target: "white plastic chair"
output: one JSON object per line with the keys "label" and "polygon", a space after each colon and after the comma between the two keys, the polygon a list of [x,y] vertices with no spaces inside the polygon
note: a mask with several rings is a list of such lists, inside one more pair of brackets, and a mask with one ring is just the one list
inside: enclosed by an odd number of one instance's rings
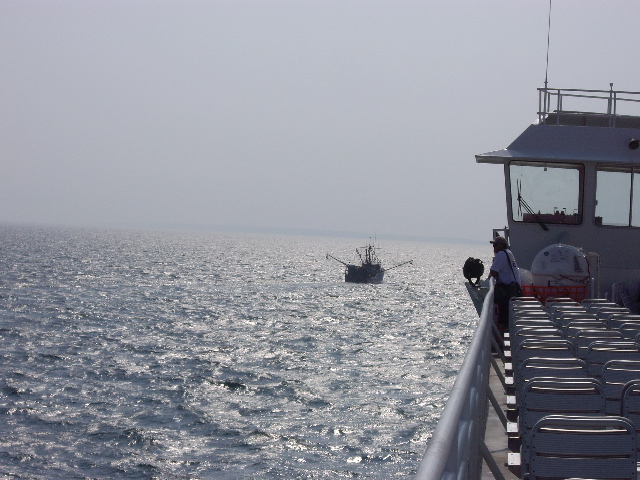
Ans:
{"label": "white plastic chair", "polygon": [[605,389],[606,403],[606,413],[612,415],[621,415],[621,403],[623,390],[626,384],[634,380],[640,380],[640,361],[624,360],[610,360],[604,366],[602,372],[602,383]]}
{"label": "white plastic chair", "polygon": [[560,416],[552,415],[542,418],[533,428],[528,438],[525,461],[528,466],[528,480],[538,480],[544,478],[559,478],[568,479],[573,478],[606,480],[611,479],[637,479],[637,436],[634,426],[628,419],[621,417]]}

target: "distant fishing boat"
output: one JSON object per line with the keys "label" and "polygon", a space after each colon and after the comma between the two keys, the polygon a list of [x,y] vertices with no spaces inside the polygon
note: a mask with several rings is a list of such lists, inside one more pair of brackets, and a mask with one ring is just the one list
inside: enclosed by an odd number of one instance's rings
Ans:
{"label": "distant fishing boat", "polygon": [[361,248],[364,254],[356,247],[356,252],[360,260],[360,265],[354,264],[349,264],[327,253],[326,259],[330,258],[337,261],[345,266],[345,282],[356,283],[361,283],[382,284],[385,271],[414,262],[410,260],[386,269],[382,267],[381,262],[377,256],[375,246],[370,243],[366,246]]}

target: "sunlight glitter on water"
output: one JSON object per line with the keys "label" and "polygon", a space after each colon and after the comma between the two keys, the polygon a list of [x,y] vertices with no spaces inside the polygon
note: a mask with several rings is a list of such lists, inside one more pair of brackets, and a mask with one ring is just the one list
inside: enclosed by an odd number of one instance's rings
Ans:
{"label": "sunlight glitter on water", "polygon": [[355,243],[342,239],[248,235],[100,231],[6,227],[0,232],[3,251],[0,290],[1,366],[4,426],[15,434],[0,438],[0,474],[26,478],[175,478],[350,478],[383,479],[413,473],[445,401],[477,319],[462,285],[461,266],[467,257],[484,255],[483,246],[393,242],[384,243],[389,264],[414,257],[415,264],[389,272],[383,285],[344,284],[341,267],[324,259],[325,252],[351,252]]}

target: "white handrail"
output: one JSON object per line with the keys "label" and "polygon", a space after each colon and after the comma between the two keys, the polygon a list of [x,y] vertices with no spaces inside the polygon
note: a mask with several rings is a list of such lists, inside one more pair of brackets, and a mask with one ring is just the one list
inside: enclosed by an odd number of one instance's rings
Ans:
{"label": "white handrail", "polygon": [[[610,90],[563,89],[555,88],[538,88],[539,94],[539,122],[542,124],[549,115],[556,113],[578,113],[592,115],[609,116],[612,122],[611,126],[615,126],[615,118],[618,114],[618,108],[617,107],[619,102],[640,102],[640,92],[626,91],[619,91],[613,90],[613,83]],[[566,98],[579,98],[593,100],[606,100],[606,111],[597,112],[577,112],[564,110],[562,101]],[[552,103],[551,98],[556,96],[556,101]]]}
{"label": "white handrail", "polygon": [[488,386],[490,347],[490,336],[492,332],[494,279],[491,279],[489,291],[485,298],[478,325],[443,412],[414,478],[418,480],[428,480],[455,479],[462,480],[479,478],[481,465],[481,457],[478,439],[483,439],[486,416],[487,402],[486,390]]}

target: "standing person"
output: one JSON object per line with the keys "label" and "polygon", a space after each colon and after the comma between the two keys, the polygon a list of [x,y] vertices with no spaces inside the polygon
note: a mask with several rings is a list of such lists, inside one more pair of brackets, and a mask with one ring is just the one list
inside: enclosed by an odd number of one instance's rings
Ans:
{"label": "standing person", "polygon": [[512,297],[521,295],[520,280],[519,272],[515,258],[509,249],[507,240],[504,237],[498,236],[489,242],[493,245],[495,255],[490,270],[489,277],[494,277],[496,281],[494,292],[494,302],[498,308],[498,327],[500,331],[504,331],[508,329],[509,315],[509,302]]}

